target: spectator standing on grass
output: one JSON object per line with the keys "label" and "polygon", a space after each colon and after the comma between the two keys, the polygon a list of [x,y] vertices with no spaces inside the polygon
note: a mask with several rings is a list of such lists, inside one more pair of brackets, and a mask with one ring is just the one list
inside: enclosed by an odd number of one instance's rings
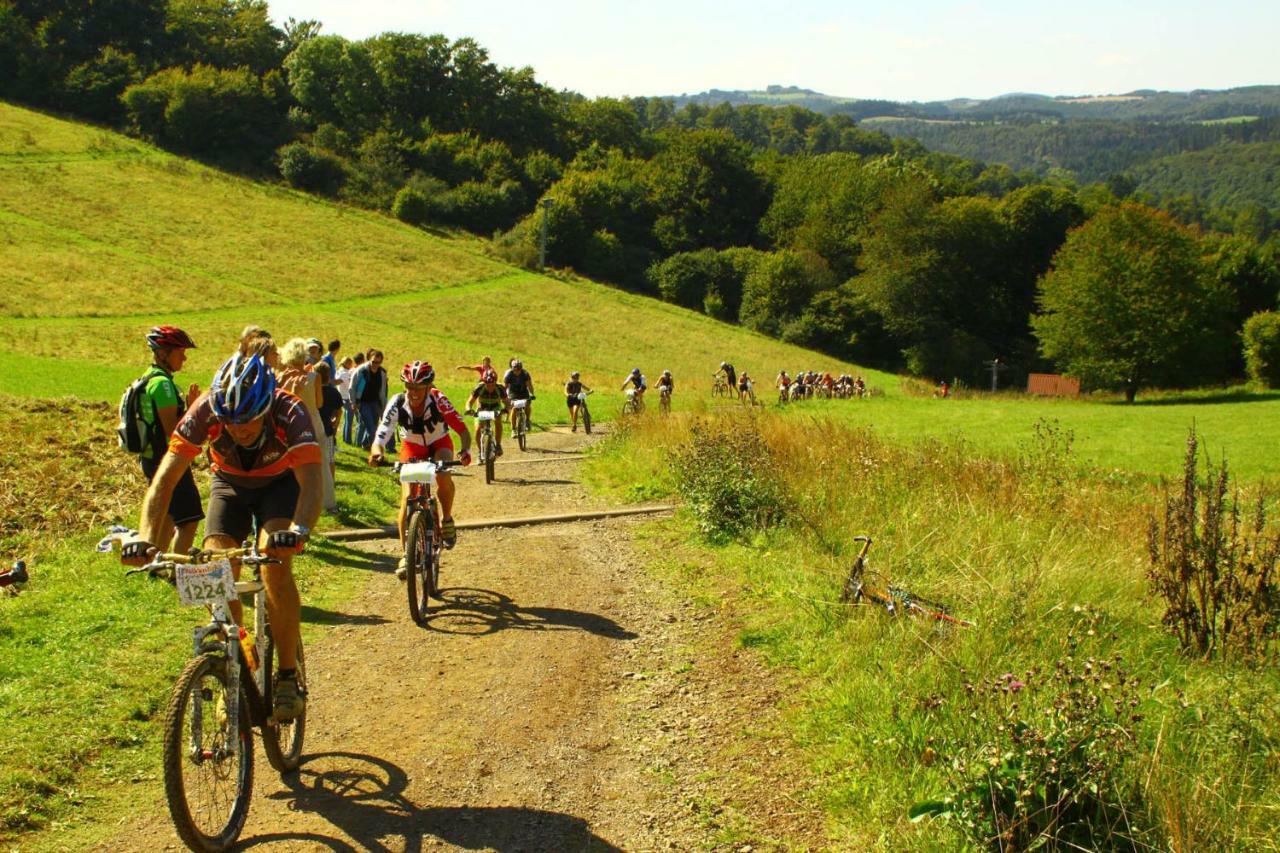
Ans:
{"label": "spectator standing on grass", "polygon": [[482,359],[480,364],[474,365],[459,365],[456,369],[462,371],[473,371],[477,373],[479,378],[482,379],[487,371],[493,369],[491,363],[491,357],[486,355]]}
{"label": "spectator standing on grass", "polygon": [[308,368],[312,367],[322,359],[323,345],[321,341],[317,338],[312,338],[305,341],[306,350],[305,351],[305,366]]}
{"label": "spectator standing on grass", "polygon": [[[323,397],[318,376],[307,362],[308,352],[313,342],[300,338],[293,338],[286,343],[279,353],[280,367],[276,372],[280,387],[300,398],[305,406],[323,455],[323,442],[318,439],[325,434],[320,409]],[[323,503],[325,510],[335,507],[333,474],[329,464],[321,464],[324,492]]]}
{"label": "spectator standing on grass", "polygon": [[335,339],[329,342],[326,353],[320,359],[329,365],[331,378],[336,378],[336,373],[338,368],[337,353],[341,347],[340,341]]}
{"label": "spectator standing on grass", "polygon": [[366,364],[357,371],[352,386],[352,397],[359,409],[359,427],[357,439],[360,446],[367,451],[371,448],[377,431],[379,422],[386,405],[388,381],[386,371],[382,368],[383,354],[380,350],[372,349],[367,352]]}
{"label": "spectator standing on grass", "polygon": [[[147,444],[139,455],[139,462],[149,484],[154,477],[160,460],[168,448],[169,439],[178,421],[199,395],[199,385],[192,383],[183,396],[172,377],[181,370],[187,358],[187,350],[197,348],[194,342],[181,328],[163,325],[152,328],[145,338],[153,354],[153,363],[147,374],[149,378],[144,388],[139,412],[148,432]],[[191,548],[199,523],[204,517],[201,498],[189,468],[178,483],[170,499],[165,527],[158,538],[158,543],[177,552],[185,552]]]}
{"label": "spectator standing on grass", "polygon": [[[334,483],[336,490],[336,456],[337,448],[336,439],[337,425],[342,416],[344,404],[341,394],[333,382],[328,362],[323,360],[315,366],[313,371],[320,385],[322,400],[319,412],[323,427],[324,440],[321,444],[328,467],[330,482]],[[333,506],[326,506],[327,511],[336,509],[336,492]]]}
{"label": "spectator standing on grass", "polygon": [[353,420],[350,407],[350,384],[355,365],[354,358],[346,357],[342,361],[334,373],[333,385],[339,393],[343,404],[342,408],[343,438],[344,442],[348,444],[352,443]]}

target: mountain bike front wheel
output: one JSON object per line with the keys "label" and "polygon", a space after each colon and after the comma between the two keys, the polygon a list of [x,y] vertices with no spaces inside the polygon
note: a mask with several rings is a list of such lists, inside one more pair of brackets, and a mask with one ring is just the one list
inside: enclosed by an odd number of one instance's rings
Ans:
{"label": "mountain bike front wheel", "polygon": [[581,417],[585,433],[590,435],[592,431],[591,424],[591,419],[588,407],[584,404],[580,407],[581,411]]}
{"label": "mountain bike front wheel", "polygon": [[486,484],[492,483],[494,479],[495,454],[494,443],[492,433],[486,430],[483,439],[483,451],[485,470],[485,480]]}
{"label": "mountain bike front wheel", "polygon": [[250,801],[253,777],[253,752],[247,694],[240,688],[237,742],[228,743],[226,659],[218,654],[207,653],[194,658],[177,678],[166,716],[163,755],[165,789],[171,816],[179,836],[192,850],[212,853],[230,849],[245,825]]}
{"label": "mountain bike front wheel", "polygon": [[429,596],[435,592],[434,588],[438,566],[437,558],[434,553],[435,547],[433,524],[428,511],[419,510],[414,513],[406,536],[405,555],[408,568],[407,587],[410,615],[414,622],[420,625],[425,624],[428,612]]}
{"label": "mountain bike front wheel", "polygon": [[[300,767],[306,719],[305,710],[302,715],[290,721],[284,722],[269,721],[262,731],[264,752],[271,766],[281,774],[293,772]],[[269,713],[273,706],[274,662],[275,640],[268,626],[264,655],[260,663],[268,675],[264,680],[267,689],[263,691],[264,704]],[[297,641],[296,668],[298,687],[305,694],[307,687],[305,659],[302,641],[300,636]]]}

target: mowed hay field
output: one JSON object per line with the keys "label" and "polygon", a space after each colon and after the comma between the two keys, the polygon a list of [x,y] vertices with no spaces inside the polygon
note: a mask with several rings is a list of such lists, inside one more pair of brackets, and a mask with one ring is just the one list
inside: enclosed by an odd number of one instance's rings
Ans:
{"label": "mowed hay field", "polygon": [[[183,379],[204,385],[245,324],[258,323],[282,341],[294,336],[342,339],[346,354],[371,346],[385,350],[389,367],[420,357],[436,363],[444,389],[461,395],[470,385],[454,367],[490,353],[498,363],[513,355],[524,357],[544,399],[558,396],[558,384],[572,368],[583,371],[584,382],[616,392],[626,372],[636,365],[652,377],[666,368],[704,389],[722,358],[759,373],[784,364],[815,363],[814,354],[675,307],[582,280],[529,274],[486,257],[475,238],[435,236],[384,217],[217,172],[122,136],[0,104],[0,349],[11,366],[0,379],[0,392],[33,396],[75,395],[112,402],[149,359],[141,337],[154,322],[183,325],[198,342]],[[597,398],[600,415],[608,415],[608,394]],[[539,415],[562,417],[563,404]]]}

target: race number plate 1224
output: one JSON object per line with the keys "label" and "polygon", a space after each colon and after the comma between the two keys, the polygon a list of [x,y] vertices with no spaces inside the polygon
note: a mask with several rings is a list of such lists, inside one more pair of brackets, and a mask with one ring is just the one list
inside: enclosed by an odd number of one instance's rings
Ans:
{"label": "race number plate 1224", "polygon": [[220,604],[236,598],[235,582],[230,562],[225,560],[191,565],[177,565],[176,586],[181,602],[186,605],[197,606]]}

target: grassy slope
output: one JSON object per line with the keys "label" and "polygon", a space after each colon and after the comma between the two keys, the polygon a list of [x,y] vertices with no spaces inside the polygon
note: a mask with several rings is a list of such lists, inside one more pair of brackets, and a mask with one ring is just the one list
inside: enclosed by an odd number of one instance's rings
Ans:
{"label": "grassy slope", "polygon": [[[584,281],[565,281],[524,273],[483,256],[472,238],[441,239],[383,217],[225,175],[118,136],[0,104],[0,351],[19,356],[0,379],[0,392],[42,396],[69,393],[110,401],[147,360],[139,335],[153,322],[179,322],[202,344],[190,360],[187,379],[203,383],[246,323],[259,323],[282,339],[297,335],[344,339],[348,351],[373,346],[386,350],[389,363],[424,357],[446,367],[473,362],[482,354],[524,356],[545,397],[552,396],[549,380],[578,367],[589,384],[613,385],[635,364],[651,375],[669,367],[679,378],[706,374],[724,357],[748,368],[813,361],[811,354],[699,315]],[[463,374],[443,371],[445,390],[461,392]]]}

